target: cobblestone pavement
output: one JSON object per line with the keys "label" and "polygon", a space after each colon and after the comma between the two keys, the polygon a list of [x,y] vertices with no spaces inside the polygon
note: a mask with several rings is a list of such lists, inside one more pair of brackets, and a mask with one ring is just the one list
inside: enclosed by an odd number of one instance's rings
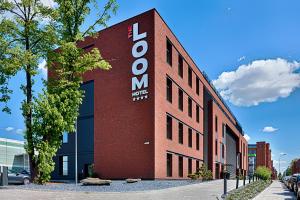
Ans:
{"label": "cobblestone pavement", "polygon": [[[207,182],[196,184],[177,187],[159,190],[146,191],[132,192],[93,192],[51,191],[45,191],[29,190],[19,189],[16,187],[12,187],[4,188],[0,189],[0,199],[7,200],[93,200],[121,200],[126,199],[135,200],[139,200],[143,199],[148,200],[191,200],[198,199],[209,200],[216,200],[223,192],[223,180],[217,180],[215,181]],[[236,182],[233,180],[228,180],[228,190],[234,189]]]}
{"label": "cobblestone pavement", "polygon": [[266,189],[257,196],[252,200],[296,200],[296,198],[293,193],[286,188],[281,182],[277,181],[273,181],[273,183]]}

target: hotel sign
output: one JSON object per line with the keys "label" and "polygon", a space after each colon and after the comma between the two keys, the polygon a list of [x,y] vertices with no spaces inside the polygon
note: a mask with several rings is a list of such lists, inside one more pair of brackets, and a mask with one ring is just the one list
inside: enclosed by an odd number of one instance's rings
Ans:
{"label": "hotel sign", "polygon": [[147,71],[148,67],[148,61],[145,57],[146,52],[147,54],[148,49],[147,36],[147,32],[139,33],[139,25],[140,24],[136,23],[131,26],[128,27],[128,38],[132,38],[132,40],[134,43],[132,47],[132,55],[135,59],[131,66],[132,76],[132,88],[131,86],[132,93],[132,97],[133,101],[137,101],[145,99],[149,98],[148,97],[148,75]]}

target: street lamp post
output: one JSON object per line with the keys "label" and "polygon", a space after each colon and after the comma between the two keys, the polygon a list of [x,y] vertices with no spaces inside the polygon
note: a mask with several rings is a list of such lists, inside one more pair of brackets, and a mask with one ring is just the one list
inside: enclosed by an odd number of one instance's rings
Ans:
{"label": "street lamp post", "polygon": [[281,160],[281,156],[282,157],[288,154],[285,153],[281,153],[279,157],[279,174],[281,174],[280,164]]}
{"label": "street lamp post", "polygon": [[77,170],[78,172],[77,166],[78,158],[78,154],[77,149],[78,151],[77,146],[77,120],[76,118],[75,131],[75,184],[77,187],[78,181],[78,177],[77,177],[78,175]]}

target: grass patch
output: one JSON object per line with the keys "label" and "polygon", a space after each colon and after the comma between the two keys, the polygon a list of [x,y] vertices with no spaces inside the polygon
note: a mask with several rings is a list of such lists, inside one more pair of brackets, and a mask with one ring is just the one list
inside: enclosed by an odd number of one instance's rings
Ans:
{"label": "grass patch", "polygon": [[239,188],[230,192],[226,198],[226,200],[248,200],[252,199],[261,192],[268,187],[271,183],[271,181],[269,180],[258,180],[260,181],[256,181],[249,184],[244,187]]}

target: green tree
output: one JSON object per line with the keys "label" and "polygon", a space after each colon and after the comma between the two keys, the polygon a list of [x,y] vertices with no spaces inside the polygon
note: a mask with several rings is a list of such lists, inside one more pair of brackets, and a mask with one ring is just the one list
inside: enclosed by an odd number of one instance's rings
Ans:
{"label": "green tree", "polygon": [[255,176],[256,176],[264,180],[271,180],[272,171],[268,168],[264,166],[258,166],[256,170],[255,171]]}
{"label": "green tree", "polygon": [[0,103],[4,103],[2,111],[10,113],[10,110],[6,103],[10,100],[10,95],[12,92],[8,87],[8,82],[10,78],[20,71],[23,71],[25,75],[24,79],[25,85],[20,86],[24,93],[25,99],[22,103],[21,107],[25,122],[26,128],[25,136],[27,140],[26,145],[26,149],[29,155],[31,173],[34,177],[36,174],[36,165],[35,152],[32,127],[33,126],[32,111],[34,78],[37,73],[38,64],[41,59],[46,58],[47,52],[52,51],[56,41],[56,32],[52,22],[52,9],[42,4],[41,0],[0,0]]}
{"label": "green tree", "polygon": [[[115,0],[108,0],[103,9],[97,9],[99,6],[96,1],[80,0],[56,0],[57,6],[55,13],[58,30],[59,42],[59,49],[48,54],[48,68],[54,75],[50,76],[46,84],[47,88],[35,101],[33,108],[33,118],[34,122],[33,131],[36,142],[41,162],[37,163],[39,172],[37,176],[37,182],[42,184],[48,181],[51,173],[54,169],[53,157],[61,144],[61,137],[64,131],[70,133],[75,131],[75,125],[79,112],[79,107],[84,96],[83,91],[79,88],[83,81],[82,76],[85,72],[97,69],[109,70],[111,66],[108,62],[103,59],[98,49],[95,48],[88,52],[77,46],[77,42],[84,40],[84,36],[97,36],[95,30],[97,26],[102,26],[106,27],[106,24],[112,14],[116,13],[117,5]],[[98,18],[87,28],[83,30],[83,24],[87,16],[91,13],[91,5],[94,12],[98,10]]]}
{"label": "green tree", "polygon": [[[8,80],[19,71],[23,70],[25,73],[25,80],[26,84],[21,86],[26,97],[21,107],[25,121],[26,127],[26,149],[29,155],[30,167],[32,178],[35,182],[42,184],[46,182],[51,178],[50,175],[54,168],[53,157],[61,144],[61,137],[64,132],[74,132],[80,104],[84,95],[80,88],[82,81],[82,74],[93,69],[99,69],[108,70],[111,68],[110,64],[103,59],[98,49],[93,49],[88,53],[77,46],[77,42],[84,39],[87,36],[97,36],[95,30],[101,26],[106,27],[107,22],[116,11],[118,6],[115,0],[108,0],[104,5],[103,9],[99,9],[100,5],[99,1],[91,0],[55,0],[56,4],[55,8],[46,7],[38,0],[0,0],[1,21],[0,28],[0,103],[4,103],[3,111],[10,113],[10,109],[7,106],[12,91],[8,89]],[[38,64],[41,59],[47,59],[47,66],[55,76],[48,79],[50,80],[44,82],[47,89],[37,96],[33,96],[32,87],[34,82],[34,78],[37,73]],[[83,25],[92,10],[97,13],[97,16],[89,27],[84,29]],[[58,50],[54,51],[58,46]]]}

